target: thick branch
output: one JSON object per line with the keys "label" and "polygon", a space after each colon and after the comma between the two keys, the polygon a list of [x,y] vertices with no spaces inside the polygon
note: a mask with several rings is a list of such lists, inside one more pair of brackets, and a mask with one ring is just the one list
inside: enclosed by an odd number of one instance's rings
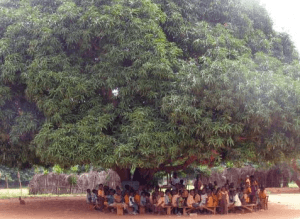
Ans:
{"label": "thick branch", "polygon": [[176,171],[187,168],[187,167],[195,161],[197,160],[197,157],[195,156],[191,156],[190,158],[186,160],[183,164],[175,166],[170,166],[160,165],[160,167],[156,169],[156,173],[157,171],[161,171],[163,170],[167,172]]}
{"label": "thick branch", "polygon": [[298,177],[298,175],[300,171],[295,159],[293,159],[291,164],[289,164],[290,168],[291,168],[293,169],[295,173],[293,174],[292,179],[297,185],[300,189],[300,181]]}

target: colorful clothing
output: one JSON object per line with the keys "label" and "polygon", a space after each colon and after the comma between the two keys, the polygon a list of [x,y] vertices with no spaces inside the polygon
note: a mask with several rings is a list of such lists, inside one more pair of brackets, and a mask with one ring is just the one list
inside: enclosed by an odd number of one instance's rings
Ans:
{"label": "colorful clothing", "polygon": [[164,200],[165,200],[164,197],[160,197],[158,200],[157,205],[158,206],[164,207],[164,203],[165,205]]}
{"label": "colorful clothing", "polygon": [[134,200],[136,203],[140,203],[140,200],[141,198],[139,194],[137,194],[134,196]]}
{"label": "colorful clothing", "polygon": [[168,195],[165,195],[164,200],[165,205],[170,205],[171,203],[171,201]]}
{"label": "colorful clothing", "polygon": [[124,197],[124,201],[128,206],[129,204],[129,197],[130,196],[126,195]]}
{"label": "colorful clothing", "polygon": [[115,194],[114,197],[115,202],[118,203],[120,203],[124,201],[121,199],[123,199],[121,195]]}
{"label": "colorful clothing", "polygon": [[221,190],[220,194],[221,194],[220,204],[220,208],[221,214],[228,214],[228,198],[229,200],[228,193],[226,192],[222,192]]}
{"label": "colorful clothing", "polygon": [[96,204],[97,198],[96,194],[92,193],[91,196],[91,202],[95,204]]}
{"label": "colorful clothing", "polygon": [[195,199],[195,203],[200,203],[201,201],[201,196],[198,194],[196,194]]}
{"label": "colorful clothing", "polygon": [[191,206],[192,208],[194,203],[195,205],[195,201],[192,195],[189,195],[187,199],[187,206],[191,208]]}
{"label": "colorful clothing", "polygon": [[98,196],[101,197],[105,197],[104,190],[98,190]]}
{"label": "colorful clothing", "polygon": [[200,205],[206,205],[207,199],[208,198],[207,194],[202,194],[201,196],[201,200]]}
{"label": "colorful clothing", "polygon": [[86,201],[87,203],[91,203],[92,201],[92,199],[91,194],[87,193]]}
{"label": "colorful clothing", "polygon": [[260,191],[259,194],[259,198],[261,199],[265,199],[267,195],[267,194],[265,190],[264,191]]}
{"label": "colorful clothing", "polygon": [[106,196],[108,205],[110,205],[114,203],[114,197],[112,195],[108,195]]}
{"label": "colorful clothing", "polygon": [[214,206],[218,206],[219,200],[218,201],[218,196],[214,194],[212,194],[212,195]]}
{"label": "colorful clothing", "polygon": [[239,198],[238,194],[236,194],[233,198],[234,205],[240,207],[238,206],[242,206],[242,204]]}
{"label": "colorful clothing", "polygon": [[146,197],[141,196],[140,204],[143,206],[145,206],[147,203]]}
{"label": "colorful clothing", "polygon": [[178,208],[182,208],[184,204],[184,200],[180,195],[177,200],[177,206]]}
{"label": "colorful clothing", "polygon": [[214,203],[213,198],[212,196],[208,196],[207,205],[207,207],[214,207]]}
{"label": "colorful clothing", "polygon": [[177,204],[177,200],[179,197],[179,195],[177,194],[173,196],[172,199],[172,206],[174,207],[178,207]]}

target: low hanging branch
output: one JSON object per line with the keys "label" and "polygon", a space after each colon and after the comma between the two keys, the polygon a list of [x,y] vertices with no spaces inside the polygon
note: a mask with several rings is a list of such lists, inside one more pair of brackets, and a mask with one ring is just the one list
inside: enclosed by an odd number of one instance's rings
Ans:
{"label": "low hanging branch", "polygon": [[183,164],[175,166],[167,166],[164,164],[160,165],[156,170],[157,171],[163,171],[161,170],[168,172],[177,171],[183,169],[185,169],[191,164],[198,159],[197,158],[197,157],[193,155],[189,157]]}

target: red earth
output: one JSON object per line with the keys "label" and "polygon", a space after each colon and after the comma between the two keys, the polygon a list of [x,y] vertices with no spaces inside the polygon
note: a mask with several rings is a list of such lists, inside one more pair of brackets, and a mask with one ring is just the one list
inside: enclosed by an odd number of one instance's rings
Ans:
{"label": "red earth", "polygon": [[253,213],[237,214],[231,213],[228,215],[200,215],[196,216],[154,215],[131,215],[117,216],[116,213],[104,213],[93,210],[90,210],[85,201],[85,197],[81,196],[75,197],[31,197],[25,198],[26,205],[20,205],[18,199],[14,198],[0,200],[0,218],[7,219],[71,219],[79,219],[83,218],[94,219],[120,219],[121,217],[126,219],[133,218],[141,219],[147,218],[151,219],[164,218],[170,218],[181,217],[185,218],[190,217],[201,217],[201,219],[221,218],[228,219],[255,219],[259,218],[274,219],[300,219],[300,191],[296,188],[285,188],[281,189],[275,188],[269,188],[266,190],[272,192],[269,196],[269,210],[261,210]]}

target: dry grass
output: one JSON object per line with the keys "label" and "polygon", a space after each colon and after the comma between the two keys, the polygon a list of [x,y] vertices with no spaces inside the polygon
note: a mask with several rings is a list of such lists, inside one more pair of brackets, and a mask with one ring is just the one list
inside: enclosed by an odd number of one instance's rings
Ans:
{"label": "dry grass", "polygon": [[12,189],[0,189],[0,199],[2,199],[15,198],[20,196],[25,197],[59,197],[65,197],[80,196],[84,196],[87,194],[64,194],[60,195],[54,194],[47,194],[33,195],[29,195],[29,189],[27,188],[23,188],[21,194],[21,189],[17,189],[16,188]]}

